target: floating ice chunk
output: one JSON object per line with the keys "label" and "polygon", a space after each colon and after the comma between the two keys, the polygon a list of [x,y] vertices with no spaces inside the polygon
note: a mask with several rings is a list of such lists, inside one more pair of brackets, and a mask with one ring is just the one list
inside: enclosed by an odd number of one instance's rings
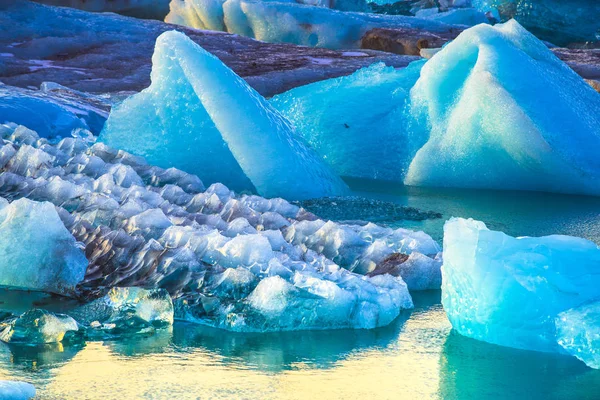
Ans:
{"label": "floating ice chunk", "polygon": [[18,288],[50,292],[69,295],[84,277],[88,263],[82,250],[78,247],[74,238],[64,226],[53,205],[47,202],[37,202],[25,199],[20,199],[0,209],[0,285]]}
{"label": "floating ice chunk", "polygon": [[23,314],[19,317],[9,322],[0,333],[0,340],[9,343],[40,344],[53,343],[61,342],[66,337],[68,338],[78,332],[79,328],[77,323],[74,319],[67,315],[51,313],[45,310],[37,309],[33,309]]}
{"label": "floating ice chunk", "polygon": [[[516,348],[550,352],[565,352],[558,344],[555,335],[555,319],[562,312],[592,301],[598,297],[598,286],[600,282],[600,250],[596,244],[584,239],[557,235],[538,238],[513,238],[501,232],[489,231],[483,222],[453,218],[447,222],[444,228],[442,303],[453,328],[463,335],[487,342]],[[577,319],[579,311],[565,313],[565,317]]]}
{"label": "floating ice chunk", "polygon": [[154,289],[148,290],[136,287],[118,288],[113,288],[104,296],[69,312],[71,316],[84,325],[95,327],[104,332],[113,334],[143,332],[156,328],[167,326],[173,324],[173,304],[168,292],[163,289]]}
{"label": "floating ice chunk", "polygon": [[406,122],[402,112],[412,87],[418,79],[423,62],[419,61],[411,64],[406,68],[398,70],[380,63],[360,70],[349,76],[322,81],[296,88],[272,98],[271,103],[293,124],[297,131],[336,172],[343,176],[402,181],[405,173],[414,155],[424,142],[422,138],[407,135],[408,127],[404,126]]}
{"label": "floating ice chunk", "polygon": [[560,313],[556,319],[556,332],[558,344],[570,354],[585,362],[590,368],[600,369],[600,302],[596,302],[575,308]]}
{"label": "floating ice chunk", "polygon": [[16,381],[12,381],[0,380],[0,399],[13,400],[29,400],[35,397],[36,393],[35,387],[29,383]]}
{"label": "floating ice chunk", "polygon": [[[346,186],[295,134],[288,122],[263,98],[218,59],[180,33],[173,31],[162,34],[157,40],[153,59],[152,86],[131,97],[113,109],[99,139],[108,144],[143,156],[149,161],[163,167],[175,166],[185,171],[196,174],[205,182],[222,182],[236,189],[256,189],[260,194],[268,197],[283,196],[292,199],[302,199],[344,193]],[[132,129],[137,133],[131,136]]]}
{"label": "floating ice chunk", "polygon": [[413,118],[418,129],[411,134],[428,136],[428,141],[417,153],[411,163],[404,183],[411,185],[530,190],[600,195],[600,162],[596,149],[600,148],[600,96],[580,77],[557,57],[538,39],[513,20],[501,25],[480,25],[465,31],[434,56],[423,66],[420,77],[411,92],[411,114],[406,118]]}
{"label": "floating ice chunk", "polygon": [[258,283],[259,279],[247,269],[241,267],[236,268],[228,268],[222,273],[215,276],[212,281],[208,283],[210,292],[219,297],[236,299],[246,298]]}
{"label": "floating ice chunk", "polygon": [[491,12],[503,21],[514,18],[540,38],[561,46],[574,42],[582,42],[597,41],[600,22],[597,17],[600,13],[600,4],[594,1],[582,0],[573,0],[566,2],[559,0],[540,0],[532,1],[508,0],[471,0],[472,5],[483,12]]}

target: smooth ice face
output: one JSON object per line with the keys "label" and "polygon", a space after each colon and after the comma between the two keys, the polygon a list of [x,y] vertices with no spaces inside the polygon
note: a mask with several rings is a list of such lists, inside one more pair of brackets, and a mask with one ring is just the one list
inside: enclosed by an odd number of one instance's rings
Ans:
{"label": "smooth ice face", "polygon": [[420,130],[429,134],[429,141],[416,153],[404,182],[409,185],[531,190],[600,195],[600,159],[596,156],[600,144],[600,96],[571,69],[555,57],[546,46],[514,21],[494,26],[480,25],[465,31],[456,39],[431,58],[422,68],[420,77],[411,92],[411,107],[406,118],[413,118],[417,136]]}
{"label": "smooth ice face", "polygon": [[360,70],[349,76],[327,80],[296,88],[272,98],[271,103],[293,124],[297,131],[336,172],[343,176],[398,181],[402,181],[410,163],[416,152],[427,140],[424,134],[413,136],[407,133],[409,129],[408,122],[403,113],[412,87],[418,79],[423,61],[411,63],[407,68],[397,70],[380,63]]}
{"label": "smooth ice face", "polygon": [[72,335],[78,332],[79,328],[76,321],[68,315],[60,314],[54,314],[42,309],[33,309],[5,324],[4,328],[0,334],[0,340],[9,343],[34,344],[40,344],[57,343],[63,341],[67,335]]}
{"label": "smooth ice face", "polygon": [[496,344],[523,349],[551,352],[566,352],[557,344],[555,320],[560,313],[598,298],[598,286],[600,282],[600,250],[596,244],[584,239],[557,235],[538,238],[513,238],[501,232],[489,231],[483,222],[453,218],[444,227],[442,303],[453,328],[463,335],[476,339]]}
{"label": "smooth ice face", "polygon": [[15,201],[8,205],[2,203],[0,211],[0,285],[17,288],[42,291],[68,295],[74,291],[75,287],[84,277],[88,264],[87,260],[82,250],[76,243],[75,239],[65,227],[53,205],[47,202],[38,202],[25,199]]}
{"label": "smooth ice face", "polygon": [[131,97],[113,109],[100,137],[100,141],[145,157],[148,161],[163,167],[175,167],[197,175],[206,183],[221,182],[236,189],[256,189],[261,195],[269,197],[281,196],[290,199],[302,199],[334,195],[346,192],[346,186],[295,134],[291,126],[268,102],[218,59],[180,33],[171,30],[158,37],[153,58],[152,86]]}
{"label": "smooth ice face", "polygon": [[0,383],[0,398],[4,399],[19,400],[28,400],[34,398],[36,394],[35,388],[32,384],[24,382],[2,380]]}
{"label": "smooth ice face", "polygon": [[585,362],[590,368],[600,369],[600,302],[594,302],[589,304],[574,308],[560,313],[556,319],[556,331],[558,344],[570,354]]}

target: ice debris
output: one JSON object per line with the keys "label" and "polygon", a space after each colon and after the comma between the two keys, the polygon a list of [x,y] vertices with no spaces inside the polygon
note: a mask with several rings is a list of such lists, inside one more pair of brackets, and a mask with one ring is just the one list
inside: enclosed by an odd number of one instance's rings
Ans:
{"label": "ice debris", "polygon": [[204,50],[180,32],[172,31],[163,34],[157,40],[153,60],[152,85],[113,108],[99,139],[110,146],[132,152],[161,167],[175,167],[197,175],[205,182],[220,182],[239,190],[255,188],[259,194],[269,197],[282,196],[292,200],[343,194],[348,188],[295,134],[289,123],[261,96],[217,58]]}
{"label": "ice debris", "polygon": [[3,329],[0,333],[0,340],[13,344],[40,344],[57,343],[67,339],[74,338],[79,332],[79,327],[76,321],[68,315],[60,314],[54,314],[42,309],[33,309],[16,318],[4,321],[0,325]]}
{"label": "ice debris", "polygon": [[169,293],[163,289],[152,289],[148,290],[134,287],[126,288],[116,287],[109,290],[107,294],[75,309],[67,311],[69,315],[88,329],[87,336],[104,335],[109,335],[144,332],[151,332],[156,328],[164,327],[173,324],[173,305]]}
{"label": "ice debris", "polygon": [[14,381],[0,380],[0,399],[13,400],[29,400],[34,398],[36,394],[35,388],[32,384],[24,382]]}
{"label": "ice debris", "polygon": [[[20,199],[8,204],[5,200],[0,198],[0,285],[9,287],[43,291],[67,295],[72,294],[77,284],[83,280],[88,263],[83,251],[77,244],[72,234],[66,229],[53,205],[48,202],[38,202],[25,199]],[[21,155],[28,151],[32,156],[30,160],[33,164],[49,161],[50,156],[42,152],[36,153],[34,148],[23,144]],[[14,156],[4,168],[14,167],[18,170],[17,164],[26,161],[13,152]],[[0,153],[10,148],[2,147]]]}
{"label": "ice debris", "polygon": [[[366,274],[392,253],[423,254],[425,271],[439,250],[439,245],[423,232],[386,228],[375,225],[346,224],[322,220],[304,209],[281,198],[268,199],[254,195],[238,195],[221,184],[213,184],[207,190],[197,177],[173,168],[167,170],[147,164],[144,159],[99,143],[92,144],[79,138],[67,138],[52,143],[29,130],[26,135],[14,135],[19,127],[9,124],[0,129],[4,143],[0,150],[5,156],[5,167],[0,168],[0,195],[10,200],[25,198],[53,203],[64,225],[84,246],[89,265],[78,290],[82,298],[89,299],[102,295],[102,288],[137,286],[148,289],[163,288],[175,299],[175,316],[223,328],[242,331],[342,328],[370,328],[387,324],[404,309],[412,306],[411,298],[401,276],[381,275],[371,277],[352,273],[349,269]],[[285,300],[286,306],[271,312],[261,299]],[[88,327],[95,321],[81,321]],[[323,310],[335,310],[330,315]]]}
{"label": "ice debris", "polygon": [[[556,235],[538,238],[527,237],[513,238],[501,232],[489,231],[483,222],[454,218],[447,222],[444,228],[442,303],[453,328],[461,334],[476,339],[500,345],[530,350],[565,353],[565,349],[594,366],[594,333],[597,328],[597,306],[585,306],[599,298],[598,286],[600,281],[600,247],[585,239]],[[586,339],[586,332],[591,335]]]}
{"label": "ice debris", "polygon": [[[547,191],[575,194],[600,195],[600,163],[595,150],[600,147],[600,95],[549,50],[547,46],[513,20],[496,26],[480,25],[466,30],[425,63],[413,64],[402,72],[376,65],[349,76],[312,84],[275,97],[271,102],[295,125],[299,132],[342,175],[401,181],[408,185]],[[365,104],[374,105],[365,112]]]}

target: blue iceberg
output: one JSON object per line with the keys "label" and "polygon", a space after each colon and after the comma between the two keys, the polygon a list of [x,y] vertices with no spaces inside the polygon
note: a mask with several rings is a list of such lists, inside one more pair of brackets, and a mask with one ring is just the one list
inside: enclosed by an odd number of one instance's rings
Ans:
{"label": "blue iceberg", "polygon": [[5,199],[0,198],[0,285],[8,287],[42,291],[66,295],[72,294],[77,284],[83,280],[88,264],[84,253],[72,235],[65,227],[53,205],[47,202],[38,202],[25,199],[20,199],[8,204]]}
{"label": "blue iceberg", "polygon": [[593,309],[577,308],[599,299],[600,269],[600,247],[585,239],[556,235],[538,238],[527,237],[513,238],[503,233],[489,230],[484,223],[472,220],[453,218],[444,226],[442,303],[453,328],[462,335],[495,344],[529,350],[574,354],[580,351],[591,355],[579,357],[594,366],[591,348],[598,342],[580,342],[586,330],[592,333],[597,332],[597,306]]}
{"label": "blue iceberg", "polygon": [[419,62],[402,71],[381,67],[370,67],[347,77],[316,83],[276,96],[272,101],[325,160],[341,175],[400,181],[409,186],[458,187],[540,191],[595,195],[600,195],[600,159],[596,156],[600,143],[600,95],[540,41],[513,20],[501,25],[479,25],[465,31],[425,63]]}
{"label": "blue iceberg", "polygon": [[180,33],[171,30],[158,37],[153,58],[152,85],[113,108],[99,139],[106,144],[134,153],[161,167],[175,167],[198,176],[206,183],[221,182],[237,190],[256,190],[262,195],[269,197],[283,196],[289,199],[305,199],[340,194],[346,191],[346,186],[295,133],[290,124],[268,102],[218,59]]}

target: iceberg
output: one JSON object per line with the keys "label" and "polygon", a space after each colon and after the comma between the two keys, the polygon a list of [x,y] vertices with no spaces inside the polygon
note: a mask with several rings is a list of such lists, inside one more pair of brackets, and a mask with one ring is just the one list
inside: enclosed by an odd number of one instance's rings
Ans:
{"label": "iceberg", "polygon": [[397,70],[380,63],[362,69],[349,76],[326,80],[297,88],[273,97],[270,101],[294,126],[296,130],[340,176],[398,181],[402,181],[413,157],[426,140],[421,136],[408,135],[410,121],[404,117],[404,108],[409,99],[410,90],[418,79],[423,61],[412,62],[407,68]]}
{"label": "iceberg", "polygon": [[[78,137],[51,142],[22,127],[9,124],[0,127],[0,137],[5,141],[0,148],[0,195],[14,199],[44,200],[53,203],[63,226],[84,246],[88,264],[84,277],[77,287],[78,300],[92,302],[67,312],[85,327],[87,337],[102,338],[129,332],[152,332],[157,327],[154,322],[169,321],[169,294],[174,300],[174,317],[224,329],[247,332],[345,328],[368,329],[388,324],[405,309],[412,308],[412,300],[401,274],[366,274],[393,253],[410,253],[419,268],[437,264],[439,270],[438,244],[423,232],[386,228],[374,224],[342,223],[322,220],[302,207],[282,199],[235,193],[222,184],[214,184],[206,188],[197,177],[173,168],[163,169],[149,164],[142,158],[100,143],[93,144]],[[429,215],[417,210],[402,210],[422,219]],[[108,296],[95,299],[109,289]]]}
{"label": "iceberg", "polygon": [[346,191],[346,186],[295,133],[290,125],[268,102],[218,59],[190,40],[182,33],[171,31],[158,37],[153,58],[152,85],[113,108],[99,139],[103,143],[134,153],[161,167],[174,167],[199,176],[205,183],[221,182],[238,190],[257,190],[261,195],[269,197],[283,196],[289,199],[302,199],[340,194]]}
{"label": "iceberg", "polygon": [[599,40],[600,21],[598,17],[600,13],[600,4],[594,1],[584,0],[571,0],[567,2],[559,0],[537,0],[533,1],[513,0],[471,0],[473,6],[483,12],[492,12],[504,21],[514,18],[522,25],[542,39],[547,40],[557,45],[564,46],[574,42],[587,42]]}
{"label": "iceberg", "polygon": [[600,148],[600,97],[596,91],[560,60],[538,39],[513,20],[504,24],[492,26],[482,24],[464,31],[427,61],[414,63],[402,72],[376,65],[347,77],[315,83],[274,97],[271,102],[296,126],[297,130],[340,175],[397,181],[413,186],[478,188],[509,190],[528,190],[577,194],[600,195],[600,165],[595,149]]}
{"label": "iceberg", "polygon": [[54,314],[42,309],[33,309],[25,313],[9,322],[2,323],[4,329],[0,332],[0,339],[6,343],[37,344],[57,343],[67,339],[74,338],[79,331],[78,323],[72,318],[67,315],[61,314]]}
{"label": "iceberg", "polygon": [[465,31],[430,59],[421,70],[421,76],[411,91],[411,115],[428,137],[427,143],[421,147],[411,162],[405,181],[408,185],[530,190],[579,194],[599,194],[600,163],[595,150],[600,147],[600,116],[596,111],[600,106],[600,96],[592,88],[536,38],[512,19],[505,24],[492,26],[480,25]]}
{"label": "iceberg", "polygon": [[29,400],[34,398],[36,394],[35,388],[32,384],[24,382],[1,380],[0,383],[0,399],[21,400]]}
{"label": "iceberg", "polygon": [[[439,32],[446,32],[457,26],[435,20],[398,15],[378,15],[356,11],[362,11],[362,3],[353,1],[314,2],[245,0],[172,0],[171,10],[165,19],[166,22],[202,29],[212,29],[225,31],[271,43],[292,43],[297,45],[335,49],[360,48],[361,39],[366,32],[374,28],[411,28]],[[453,22],[461,18],[447,18]]]}
{"label": "iceberg", "polygon": [[[80,92],[72,91],[55,84],[49,84],[42,85],[42,90],[29,90],[0,84],[0,123],[11,122],[26,126],[35,131],[42,137],[70,136],[73,131],[86,130],[92,130],[95,134],[99,133],[108,113],[105,109],[109,106],[96,97],[90,95],[86,96]],[[60,92],[66,92],[70,97],[65,96]]]}
{"label": "iceberg", "polygon": [[86,257],[73,236],[65,227],[54,206],[48,202],[38,202],[26,199],[20,199],[8,204],[3,198],[0,205],[0,285],[16,288],[43,291],[66,295],[73,294],[76,285],[83,280],[88,264]]}
{"label": "iceberg", "polygon": [[522,349],[566,354],[565,347],[573,354],[578,346],[584,353],[589,351],[581,341],[581,332],[589,328],[593,336],[593,309],[577,308],[599,299],[598,285],[600,281],[600,247],[585,239],[556,235],[538,238],[527,237],[513,238],[503,233],[490,230],[480,221],[452,218],[444,226],[442,304],[454,329],[462,335],[495,344]]}
{"label": "iceberg", "polygon": [[595,302],[578,307],[560,313],[556,319],[556,332],[558,344],[568,353],[578,358],[591,368],[600,369],[600,302]]}

